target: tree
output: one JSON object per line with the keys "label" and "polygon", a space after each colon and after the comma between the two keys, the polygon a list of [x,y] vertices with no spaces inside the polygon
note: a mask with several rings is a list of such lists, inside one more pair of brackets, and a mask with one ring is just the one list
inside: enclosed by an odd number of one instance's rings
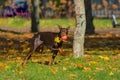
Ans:
{"label": "tree", "polygon": [[76,58],[80,57],[84,55],[84,38],[86,26],[86,24],[85,11],[84,0],[74,0],[75,6],[76,21],[76,28],[74,32],[73,48],[73,57]]}
{"label": "tree", "polygon": [[6,0],[0,0],[0,6],[5,4]]}
{"label": "tree", "polygon": [[94,34],[95,32],[93,22],[92,12],[91,5],[91,0],[85,0],[85,6],[86,20],[86,34]]}
{"label": "tree", "polygon": [[5,5],[6,0],[0,0],[0,16],[1,18],[2,14],[1,12],[3,8]]}
{"label": "tree", "polygon": [[39,3],[40,5],[39,0],[31,0],[32,4],[31,18],[31,32],[38,32],[39,22],[39,14],[40,10],[39,12],[40,8],[39,10]]}

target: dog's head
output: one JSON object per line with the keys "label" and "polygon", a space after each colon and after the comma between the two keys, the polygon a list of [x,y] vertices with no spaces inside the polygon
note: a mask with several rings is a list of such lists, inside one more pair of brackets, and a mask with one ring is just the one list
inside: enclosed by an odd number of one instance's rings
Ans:
{"label": "dog's head", "polygon": [[66,41],[68,37],[67,34],[68,36],[68,32],[70,28],[71,27],[63,28],[59,25],[58,25],[60,32],[59,31],[59,36],[62,41]]}

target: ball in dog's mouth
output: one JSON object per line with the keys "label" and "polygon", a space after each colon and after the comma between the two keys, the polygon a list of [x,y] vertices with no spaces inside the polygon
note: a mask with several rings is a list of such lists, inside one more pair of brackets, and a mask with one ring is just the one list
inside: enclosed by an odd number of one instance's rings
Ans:
{"label": "ball in dog's mouth", "polygon": [[65,35],[61,37],[62,41],[66,41],[67,40],[67,36]]}

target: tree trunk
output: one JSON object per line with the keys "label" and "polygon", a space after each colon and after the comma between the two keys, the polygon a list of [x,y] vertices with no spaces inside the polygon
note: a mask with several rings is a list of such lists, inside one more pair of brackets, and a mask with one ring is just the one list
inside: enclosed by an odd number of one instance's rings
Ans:
{"label": "tree trunk", "polygon": [[85,34],[86,24],[85,11],[84,0],[74,0],[75,6],[76,20],[76,28],[74,32],[74,36],[73,47],[73,57],[76,58],[80,57],[84,55],[84,38]]}
{"label": "tree trunk", "polygon": [[6,0],[0,0],[0,6],[5,4]]}
{"label": "tree trunk", "polygon": [[85,5],[86,19],[86,34],[94,34],[95,32],[93,22],[92,12],[91,5],[91,0],[85,0]]}
{"label": "tree trunk", "polygon": [[39,0],[31,0],[32,4],[31,18],[31,32],[38,32],[39,28],[38,30],[39,26]]}

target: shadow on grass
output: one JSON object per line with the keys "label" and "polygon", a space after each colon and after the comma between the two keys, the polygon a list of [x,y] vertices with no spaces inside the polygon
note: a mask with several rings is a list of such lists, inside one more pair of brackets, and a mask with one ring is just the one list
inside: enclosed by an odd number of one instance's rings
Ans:
{"label": "shadow on grass", "polygon": [[[85,51],[105,51],[116,50],[120,50],[120,36],[115,36],[111,35],[111,36],[102,35],[102,36],[98,34],[96,35],[92,35],[92,37],[90,36],[86,36],[85,41]],[[8,34],[6,34],[1,37],[0,38],[0,54],[9,53],[13,50],[14,51],[12,52],[17,51],[17,53],[25,53],[29,52],[30,44],[29,46],[30,40],[31,39],[23,38],[25,37],[18,39],[18,37],[13,37],[15,38],[10,39],[7,37],[5,36]],[[72,52],[72,47],[73,37],[71,37],[70,36],[69,41],[68,43],[64,43],[63,45],[63,49],[67,50],[65,51],[67,52],[72,53],[71,50]],[[18,34],[20,35],[17,34],[18,36],[21,35],[23,34]],[[11,36],[15,36],[13,35],[17,33],[15,33]]]}
{"label": "shadow on grass", "polygon": [[119,51],[120,47],[120,38],[118,37],[111,37],[109,38],[86,38],[85,43],[85,48],[88,50],[114,50],[118,49]]}

